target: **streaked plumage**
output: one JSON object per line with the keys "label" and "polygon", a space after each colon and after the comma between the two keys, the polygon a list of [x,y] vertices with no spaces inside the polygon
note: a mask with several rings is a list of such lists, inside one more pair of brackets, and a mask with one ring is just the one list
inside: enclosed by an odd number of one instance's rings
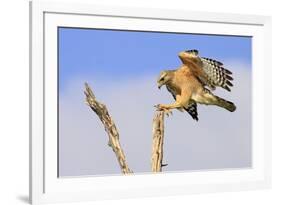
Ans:
{"label": "streaked plumage", "polygon": [[216,105],[224,108],[232,112],[236,109],[235,105],[232,103],[212,94],[206,87],[208,87],[212,90],[215,90],[216,87],[221,87],[229,91],[231,86],[234,85],[230,82],[234,79],[231,76],[232,73],[228,70],[224,68],[222,63],[216,60],[211,59],[202,57],[199,57],[197,50],[191,50],[187,51],[179,52],[179,57],[183,63],[178,69],[174,70],[170,70],[162,71],[158,80],[158,85],[159,89],[162,85],[166,85],[167,89],[172,95],[176,101],[176,102],[170,105],[159,105],[159,109],[162,109],[168,111],[174,108],[181,110],[185,110],[191,115],[193,119],[198,120],[197,107],[197,103],[209,105]]}

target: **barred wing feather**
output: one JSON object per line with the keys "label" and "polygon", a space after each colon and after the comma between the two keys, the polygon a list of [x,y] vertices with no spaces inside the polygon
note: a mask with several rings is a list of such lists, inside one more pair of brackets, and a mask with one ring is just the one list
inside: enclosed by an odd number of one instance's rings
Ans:
{"label": "barred wing feather", "polygon": [[224,68],[222,63],[216,60],[208,58],[203,57],[199,57],[199,53],[198,50],[192,49],[194,50],[190,50],[184,51],[190,55],[189,59],[198,64],[197,70],[198,69],[203,69],[204,73],[205,74],[197,75],[197,76],[201,82],[209,87],[213,90],[218,86],[230,91],[230,87],[234,85],[230,82],[234,79],[231,76],[232,72]]}
{"label": "barred wing feather", "polygon": [[202,67],[204,71],[207,75],[209,84],[211,85],[213,89],[217,86],[221,87],[229,91],[230,91],[230,87],[234,85],[229,81],[232,81],[233,79],[231,76],[232,72],[224,68],[222,63],[218,61],[212,59],[201,57],[203,58],[200,58],[202,62]]}

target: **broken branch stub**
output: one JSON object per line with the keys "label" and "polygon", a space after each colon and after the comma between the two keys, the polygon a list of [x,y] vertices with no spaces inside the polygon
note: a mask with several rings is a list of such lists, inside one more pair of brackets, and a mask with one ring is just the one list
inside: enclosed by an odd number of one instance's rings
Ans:
{"label": "broken branch stub", "polygon": [[163,154],[164,134],[164,111],[156,111],[153,121],[153,128],[152,132],[153,136],[152,143],[152,151],[151,164],[152,172],[161,172],[163,166],[167,166],[167,164],[162,164],[163,158]]}

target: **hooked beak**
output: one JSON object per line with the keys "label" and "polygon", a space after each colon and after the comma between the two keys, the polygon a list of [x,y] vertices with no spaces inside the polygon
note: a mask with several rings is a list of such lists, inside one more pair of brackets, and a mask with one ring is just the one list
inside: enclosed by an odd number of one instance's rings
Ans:
{"label": "hooked beak", "polygon": [[158,89],[161,89],[162,85],[163,84],[158,84]]}

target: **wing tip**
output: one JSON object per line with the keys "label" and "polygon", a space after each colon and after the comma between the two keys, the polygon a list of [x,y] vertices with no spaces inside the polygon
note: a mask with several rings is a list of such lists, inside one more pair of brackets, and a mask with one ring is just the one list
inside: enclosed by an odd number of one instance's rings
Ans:
{"label": "wing tip", "polygon": [[198,117],[198,113],[197,115],[193,115],[191,116],[193,120],[197,121],[198,123],[199,118]]}
{"label": "wing tip", "polygon": [[184,52],[195,55],[196,57],[198,55],[199,51],[196,49],[190,49],[192,50],[187,50]]}
{"label": "wing tip", "polygon": [[229,81],[226,81],[226,84],[231,87],[234,85]]}
{"label": "wing tip", "polygon": [[225,68],[223,68],[226,74],[231,75],[233,73],[231,71]]}
{"label": "wing tip", "polygon": [[197,121],[200,119],[198,119],[197,104],[196,103],[192,104],[189,108],[184,108],[186,111],[192,118],[193,119]]}
{"label": "wing tip", "polygon": [[233,77],[229,75],[226,75],[226,79],[231,80],[233,80]]}
{"label": "wing tip", "polygon": [[227,85],[223,87],[225,89],[230,92],[231,92],[231,90]]}
{"label": "wing tip", "polygon": [[223,63],[217,60],[211,59],[212,58],[203,57],[201,58],[207,61],[212,64],[214,64],[218,66],[223,66]]}

